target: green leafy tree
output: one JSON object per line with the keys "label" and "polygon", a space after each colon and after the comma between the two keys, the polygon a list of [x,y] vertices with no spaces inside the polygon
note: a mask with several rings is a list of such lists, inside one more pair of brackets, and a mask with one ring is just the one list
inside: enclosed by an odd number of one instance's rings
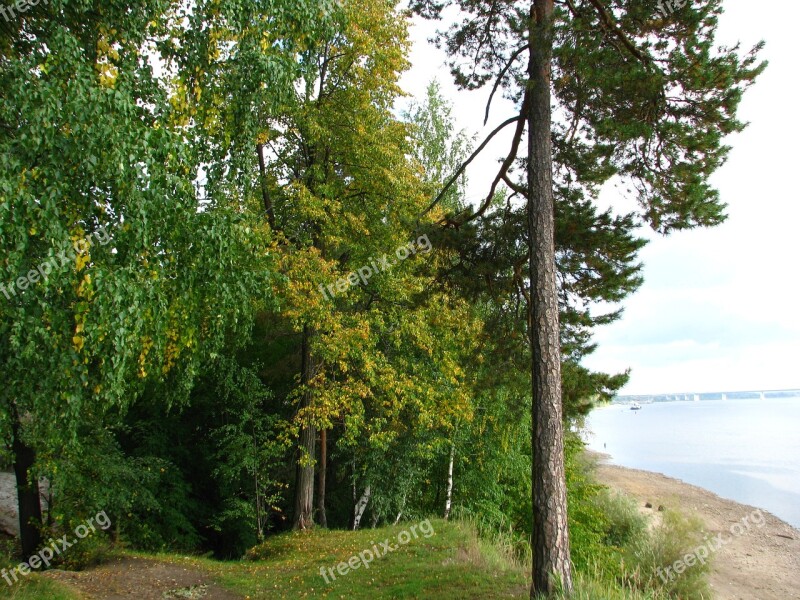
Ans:
{"label": "green leafy tree", "polygon": [[[388,435],[382,415],[399,411],[425,393],[396,362],[395,339],[409,339],[414,296],[422,292],[425,280],[419,266],[430,247],[418,249],[419,232],[414,230],[425,198],[420,179],[409,160],[408,128],[391,113],[400,92],[397,79],[406,66],[407,22],[389,0],[366,0],[345,5],[343,29],[301,54],[302,73],[294,94],[276,116],[264,122],[265,177],[268,196],[273,200],[275,229],[280,232],[283,280],[278,293],[282,302],[281,316],[299,336],[299,380],[289,396],[298,409],[288,429],[298,440],[294,527],[304,529],[314,525],[315,474],[321,477],[316,492],[318,521],[325,521],[328,432],[335,427],[343,444],[352,442],[367,430],[377,437]],[[369,269],[361,281],[345,282],[361,269]],[[407,249],[404,257],[397,256],[398,249]]]}
{"label": "green leafy tree", "polygon": [[[424,170],[424,179],[431,187],[429,193],[433,197],[467,158],[472,149],[471,140],[464,131],[455,132],[455,123],[452,113],[452,106],[443,98],[439,81],[433,80],[428,85],[424,101],[420,103],[413,102],[403,117],[412,125],[414,156]],[[455,184],[450,187],[440,202],[443,208],[452,212],[459,212],[465,208],[465,200],[468,181],[466,175],[462,173]]]}
{"label": "green leafy tree", "polygon": [[[39,10],[26,13],[0,45],[0,231],[5,256],[0,264],[0,338],[0,368],[5,386],[0,395],[0,432],[15,456],[24,554],[32,554],[39,541],[40,512],[35,473],[35,451],[79,443],[79,425],[88,419],[117,418],[150,380],[170,382],[174,401],[185,397],[202,361],[222,345],[228,334],[235,338],[247,331],[256,299],[264,299],[270,266],[266,233],[243,207],[233,188],[202,184],[204,173],[236,171],[212,162],[228,155],[198,151],[189,105],[180,102],[181,76],[189,68],[202,72],[196,64],[174,66],[174,49],[208,60],[223,73],[226,61],[242,66],[246,59],[209,54],[202,28],[186,28],[187,5],[159,0],[78,3],[53,0]],[[270,12],[261,14],[262,30],[300,37],[309,36],[324,16],[317,3],[269,3]],[[196,6],[197,14],[213,15],[240,30],[251,31],[238,18],[266,7],[254,2],[227,2]],[[295,55],[289,46],[283,55],[268,40],[257,38],[274,50],[268,73],[290,89]],[[238,124],[217,118],[220,138],[236,133]],[[214,94],[210,85],[190,87],[196,98]],[[156,78],[155,65],[166,65],[169,74]]]}
{"label": "green leafy tree", "polygon": [[219,359],[217,393],[221,408],[221,425],[210,433],[217,452],[215,459],[217,466],[214,474],[221,482],[225,500],[222,511],[214,524],[218,531],[222,532],[230,528],[231,522],[242,521],[252,523],[258,542],[263,542],[275,505],[282,499],[283,484],[277,480],[269,467],[283,456],[283,446],[278,440],[277,416],[266,412],[266,401],[269,397],[268,391],[252,369],[246,369],[229,360]]}

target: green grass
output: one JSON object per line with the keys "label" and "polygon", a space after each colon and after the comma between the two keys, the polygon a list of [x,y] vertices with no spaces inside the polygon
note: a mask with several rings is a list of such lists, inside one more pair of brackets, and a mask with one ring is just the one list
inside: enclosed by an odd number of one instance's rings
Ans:
{"label": "green grass", "polygon": [[[574,593],[569,596],[569,600],[670,600],[670,596],[664,590],[653,590],[643,591],[627,584],[612,583],[602,579],[597,575],[589,575],[581,573],[575,573]],[[558,595],[558,600],[566,600],[566,596]]]}
{"label": "green grass", "polygon": [[[399,598],[436,598],[441,600],[472,598],[525,598],[528,594],[528,584],[524,573],[510,564],[478,538],[473,529],[465,525],[436,520],[431,523],[436,533],[427,538],[423,535],[371,562],[368,569],[363,566],[344,575],[336,573],[336,566],[388,539],[394,544],[400,533],[409,529],[414,524],[406,524],[374,530],[348,531],[317,530],[305,533],[296,532],[279,535],[250,552],[255,559],[226,563],[192,559],[195,563],[213,572],[220,583],[229,589],[253,600],[265,598],[346,598],[350,599]],[[337,579],[326,582],[319,572],[322,567],[333,569]]]}
{"label": "green grass", "polygon": [[[126,552],[122,555],[149,558],[206,571],[222,586],[250,600],[286,598],[408,599],[421,598],[442,600],[528,598],[530,581],[528,573],[506,545],[488,541],[478,536],[475,526],[469,523],[432,520],[434,534],[425,538],[418,526],[419,535],[397,549],[373,560],[367,569],[363,565],[343,575],[336,572],[337,566],[364,551],[371,550],[385,540],[396,543],[399,535],[410,530],[413,522],[374,530],[346,531],[320,529],[304,533],[294,532],[278,535],[252,550],[244,560],[225,562],[173,554],[150,554]],[[575,573],[575,592],[569,600],[666,600],[669,596],[685,598],[707,597],[689,593],[684,589],[655,589],[636,580],[613,582],[597,573]],[[36,574],[32,574],[22,582],[9,589],[1,579],[0,598],[19,600],[78,600],[68,590]],[[651,560],[657,560],[675,551],[668,539],[683,540],[689,526],[681,521],[679,528],[673,523],[653,539],[653,544],[638,549],[652,552]],[[326,581],[320,574],[321,568],[333,569],[337,578]],[[639,555],[637,568],[650,561]]]}
{"label": "green grass", "polygon": [[0,579],[0,598],[15,600],[79,600],[78,596],[74,594],[64,586],[48,580],[38,575],[30,575],[27,579],[9,587],[4,580]]}

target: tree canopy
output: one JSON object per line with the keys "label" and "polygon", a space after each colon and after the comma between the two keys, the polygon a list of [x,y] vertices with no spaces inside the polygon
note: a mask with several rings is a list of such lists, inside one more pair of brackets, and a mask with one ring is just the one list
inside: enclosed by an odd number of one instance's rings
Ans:
{"label": "tree canopy", "polygon": [[[726,136],[745,127],[735,116],[743,93],[763,69],[757,52],[714,45],[722,0],[688,3],[665,15],[651,1],[412,0],[407,10],[390,0],[141,0],[121,2],[49,0],[5,20],[0,35],[0,266],[0,463],[16,468],[23,553],[28,556],[49,536],[104,508],[116,524],[115,537],[138,548],[210,551],[219,557],[236,557],[278,530],[389,524],[430,515],[479,519],[487,529],[509,531],[521,556],[533,553],[534,592],[552,592],[559,574],[568,589],[570,561],[583,570],[594,552],[618,564],[619,550],[603,540],[603,521],[589,508],[600,493],[583,478],[571,425],[623,386],[628,373],[592,373],[581,361],[594,350],[593,333],[622,314],[601,308],[622,301],[642,284],[643,223],[662,233],[723,222],[726,207],[708,180],[730,152]],[[437,82],[402,112],[411,13],[443,21],[437,43],[448,52],[453,79],[460,88],[492,90],[483,120],[495,122],[492,99],[502,94],[514,107],[489,137],[512,127],[513,139],[480,203],[467,202],[469,166],[486,145],[459,128]],[[617,181],[639,202],[629,215],[597,207],[600,189]],[[49,480],[51,496],[42,512],[38,478]]]}

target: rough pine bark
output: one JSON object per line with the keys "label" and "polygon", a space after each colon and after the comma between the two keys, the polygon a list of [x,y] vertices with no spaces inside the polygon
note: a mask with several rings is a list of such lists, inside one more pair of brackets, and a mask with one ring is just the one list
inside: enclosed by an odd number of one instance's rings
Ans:
{"label": "rough pine bark", "polygon": [[[311,423],[304,419],[301,430],[298,450],[295,498],[294,529],[305,530],[313,527],[314,473],[314,465],[316,438],[316,427]],[[314,377],[314,359],[310,348],[313,331],[306,325],[303,330],[301,370],[301,384],[306,387]],[[299,410],[303,411],[311,406],[312,396],[307,387],[303,393]]]}
{"label": "rough pine bark", "polygon": [[532,446],[533,560],[531,598],[553,594],[560,580],[562,588],[569,592],[572,586],[563,446],[561,383],[561,361],[554,236],[554,204],[552,170],[551,113],[551,67],[553,43],[553,0],[534,0],[531,6],[530,37],[531,42],[529,68],[530,101],[528,105],[528,225],[530,281],[530,333],[532,352]]}

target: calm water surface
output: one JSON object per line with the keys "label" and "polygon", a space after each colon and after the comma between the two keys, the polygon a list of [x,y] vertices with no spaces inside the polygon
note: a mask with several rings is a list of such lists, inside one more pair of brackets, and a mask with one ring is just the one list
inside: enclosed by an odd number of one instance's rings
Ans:
{"label": "calm water surface", "polygon": [[613,464],[659,472],[715,492],[721,496],[767,510],[800,529],[800,398],[783,399],[646,403],[640,411],[631,411],[629,406],[617,405],[595,409],[587,420],[587,441],[590,449],[611,454]]}

